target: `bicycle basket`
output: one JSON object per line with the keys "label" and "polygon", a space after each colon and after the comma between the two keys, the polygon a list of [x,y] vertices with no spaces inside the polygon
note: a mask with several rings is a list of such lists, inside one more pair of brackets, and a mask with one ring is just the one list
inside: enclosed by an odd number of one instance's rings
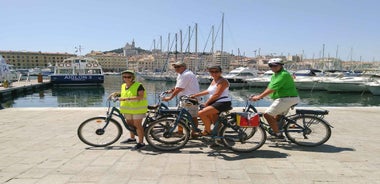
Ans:
{"label": "bicycle basket", "polygon": [[237,112],[236,115],[236,122],[238,126],[243,127],[256,127],[260,125],[260,119],[259,114],[252,112]]}

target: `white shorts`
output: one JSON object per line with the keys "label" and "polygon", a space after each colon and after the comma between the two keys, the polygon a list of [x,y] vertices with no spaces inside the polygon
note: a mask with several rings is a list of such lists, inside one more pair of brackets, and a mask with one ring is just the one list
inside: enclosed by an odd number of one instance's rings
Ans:
{"label": "white shorts", "polygon": [[274,100],[273,102],[265,112],[266,113],[272,116],[281,115],[286,115],[291,107],[296,104],[300,102],[300,98],[298,97],[286,97],[282,98],[279,98]]}

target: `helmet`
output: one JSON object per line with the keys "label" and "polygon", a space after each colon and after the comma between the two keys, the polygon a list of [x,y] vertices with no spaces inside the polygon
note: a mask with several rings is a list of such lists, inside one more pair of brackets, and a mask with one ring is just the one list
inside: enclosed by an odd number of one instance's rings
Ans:
{"label": "helmet", "polygon": [[120,73],[123,74],[128,73],[133,75],[134,76],[135,76],[135,72],[131,70],[125,70]]}
{"label": "helmet", "polygon": [[281,58],[273,58],[269,60],[268,65],[284,65],[284,64]]}

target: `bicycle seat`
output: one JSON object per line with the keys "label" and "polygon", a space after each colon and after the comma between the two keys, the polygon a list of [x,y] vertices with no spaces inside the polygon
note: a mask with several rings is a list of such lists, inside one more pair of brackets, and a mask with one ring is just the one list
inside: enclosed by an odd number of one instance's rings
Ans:
{"label": "bicycle seat", "polygon": [[159,106],[159,104],[155,104],[157,105],[148,105],[148,109],[151,110],[156,110]]}
{"label": "bicycle seat", "polygon": [[324,115],[328,114],[328,110],[317,110],[301,109],[296,109],[296,114],[307,114],[320,115]]}

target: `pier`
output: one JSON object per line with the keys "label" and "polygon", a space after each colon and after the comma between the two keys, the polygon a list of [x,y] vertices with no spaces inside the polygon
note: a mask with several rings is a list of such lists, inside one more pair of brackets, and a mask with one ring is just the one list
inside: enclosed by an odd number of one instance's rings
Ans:
{"label": "pier", "polygon": [[50,80],[46,79],[43,79],[43,80],[39,82],[38,79],[33,79],[29,80],[26,80],[13,82],[8,86],[1,86],[0,89],[0,101],[2,101],[5,99],[20,95],[21,94],[26,94],[34,92],[40,90],[38,89],[43,89],[50,86],[51,84]]}
{"label": "pier", "polygon": [[[133,144],[120,144],[119,142],[129,137],[128,132],[124,131],[122,138],[112,146],[104,148],[96,148],[87,146],[78,139],[76,132],[80,123],[88,118],[99,115],[104,115],[106,108],[9,108],[0,110],[0,147],[0,183],[50,183],[63,184],[86,183],[150,183],[163,184],[186,183],[190,184],[205,183],[211,184],[232,183],[287,183],[291,184],[338,183],[378,183],[380,179],[380,157],[378,157],[380,140],[378,135],[380,114],[380,107],[323,107],[330,112],[325,118],[332,124],[332,136],[324,145],[308,148],[286,143],[277,146],[268,140],[260,149],[250,153],[236,153],[222,147],[211,147],[208,143],[197,140],[191,140],[181,151],[169,152],[163,152],[154,150],[148,145],[140,151],[132,151]],[[263,111],[265,107],[258,110]]]}

